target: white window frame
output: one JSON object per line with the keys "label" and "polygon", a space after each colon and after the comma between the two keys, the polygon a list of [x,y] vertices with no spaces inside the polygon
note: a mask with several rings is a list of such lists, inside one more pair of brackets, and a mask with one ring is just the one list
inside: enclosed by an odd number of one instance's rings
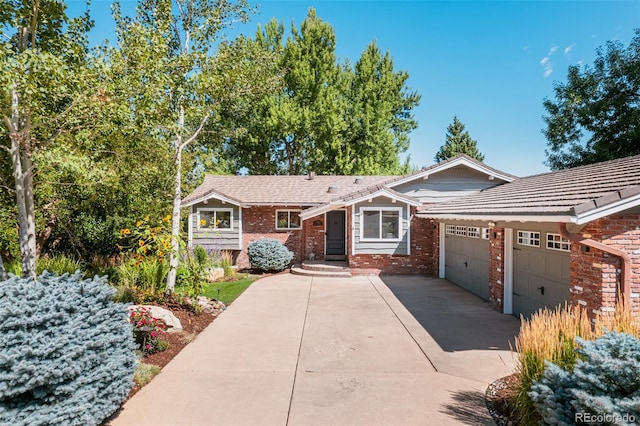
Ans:
{"label": "white window frame", "polygon": [[[230,232],[234,230],[234,216],[232,208],[198,208],[196,213],[197,225],[197,230],[200,231]],[[200,214],[202,211],[207,212],[230,212],[230,228],[219,228],[203,227],[199,224],[201,223]],[[217,222],[217,215],[215,215],[216,219]]]}
{"label": "white window frame", "polygon": [[451,224],[447,224],[445,227],[445,233],[448,235],[455,235],[455,225]]}
{"label": "white window frame", "polygon": [[[398,242],[402,241],[402,226],[403,220],[402,207],[360,207],[360,241],[365,242]],[[381,235],[382,231],[382,212],[387,211],[392,211],[398,213],[398,238],[385,238],[381,236],[380,237],[378,238],[364,238],[364,211],[376,211],[380,213],[379,231],[380,235]]]}
{"label": "white window frame", "polygon": [[537,248],[541,247],[541,232],[536,231],[517,230],[517,244],[522,246],[529,247],[537,247]]}
{"label": "white window frame", "polygon": [[478,227],[472,226],[468,226],[467,229],[467,237],[472,238],[480,238],[480,228]]}
{"label": "white window frame", "polygon": [[[546,249],[564,252],[571,252],[571,243],[568,239],[563,238],[561,234],[553,233],[546,233]],[[567,248],[563,248],[564,245]],[[551,237],[551,240],[548,238]]]}
{"label": "white window frame", "polygon": [[[298,209],[279,209],[281,210],[276,210],[275,217],[275,229],[278,230],[301,230],[302,228],[302,223],[300,220],[300,225],[297,227],[291,227],[291,213],[296,213],[298,214],[302,211]],[[288,226],[286,227],[279,227],[278,224],[278,214],[284,212],[288,213],[287,214],[287,220]]]}
{"label": "white window frame", "polygon": [[456,225],[456,236],[467,236],[467,228],[466,226]]}
{"label": "white window frame", "polygon": [[486,240],[490,239],[490,228],[484,227],[482,227],[481,230],[481,239],[485,239]]}

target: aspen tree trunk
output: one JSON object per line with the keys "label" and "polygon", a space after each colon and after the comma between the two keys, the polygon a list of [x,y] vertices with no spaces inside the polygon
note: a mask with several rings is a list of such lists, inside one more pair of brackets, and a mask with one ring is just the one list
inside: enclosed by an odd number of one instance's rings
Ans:
{"label": "aspen tree trunk", "polygon": [[[171,252],[169,256],[169,271],[167,276],[166,289],[166,293],[170,294],[174,292],[177,275],[177,271],[179,260],[179,250],[180,246],[179,242],[180,234],[180,215],[181,193],[181,165],[183,144],[182,139],[182,135],[179,133],[176,138],[175,167],[176,167],[174,185],[172,217],[171,248]],[[184,108],[181,104],[179,114],[178,128],[180,132],[184,127]]]}

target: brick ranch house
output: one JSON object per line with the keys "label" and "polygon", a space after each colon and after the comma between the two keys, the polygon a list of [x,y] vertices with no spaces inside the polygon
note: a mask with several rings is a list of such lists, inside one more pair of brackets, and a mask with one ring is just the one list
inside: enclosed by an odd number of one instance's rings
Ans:
{"label": "brick ranch house", "polygon": [[232,251],[239,267],[248,267],[247,246],[254,240],[267,237],[280,239],[294,254],[295,264],[307,259],[324,260],[346,260],[353,274],[420,274],[445,278],[486,300],[502,313],[527,316],[542,306],[552,307],[564,301],[584,305],[594,314],[612,309],[618,290],[628,295],[637,310],[640,291],[640,156],[522,178],[498,171],[463,154],[404,176],[207,176],[202,184],[183,200],[182,206],[189,208],[189,244]]}

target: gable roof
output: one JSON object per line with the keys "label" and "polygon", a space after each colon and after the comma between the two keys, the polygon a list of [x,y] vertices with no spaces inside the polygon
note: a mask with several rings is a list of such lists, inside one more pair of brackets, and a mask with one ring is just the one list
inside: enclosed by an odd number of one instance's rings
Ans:
{"label": "gable roof", "polygon": [[461,166],[465,166],[469,168],[485,174],[490,177],[496,178],[508,182],[514,181],[517,177],[513,175],[506,173],[491,167],[465,154],[460,154],[412,173],[397,177],[389,180],[385,182],[388,187],[392,188],[417,179],[425,179],[430,175],[452,168]]}
{"label": "gable roof", "polygon": [[416,207],[422,204],[417,198],[401,193],[389,188],[383,184],[377,184],[361,190],[353,192],[342,197],[336,198],[325,204],[307,209],[300,213],[300,218],[303,220],[313,217],[331,210],[355,204],[362,201],[378,197],[385,197],[395,201],[399,201]]}
{"label": "gable roof", "polygon": [[453,219],[523,221],[561,221],[581,224],[640,205],[640,155],[527,177],[484,190],[476,194],[419,209],[419,215],[423,217]]}
{"label": "gable roof", "polygon": [[338,197],[364,189],[372,185],[383,183],[394,176],[329,176],[319,175],[311,179],[307,176],[259,175],[242,176],[216,175],[206,175],[204,182],[182,201],[182,207],[188,207],[210,198],[215,198],[238,205],[305,205],[312,206],[326,203]]}

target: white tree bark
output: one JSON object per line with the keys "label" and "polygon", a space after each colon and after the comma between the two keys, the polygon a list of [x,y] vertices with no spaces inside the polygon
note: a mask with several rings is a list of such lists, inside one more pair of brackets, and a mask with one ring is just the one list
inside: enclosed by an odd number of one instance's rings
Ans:
{"label": "white tree bark", "polygon": [[[171,252],[169,256],[169,270],[166,283],[166,293],[170,294],[174,292],[177,275],[177,269],[179,262],[180,234],[181,196],[181,174],[182,152],[185,147],[197,138],[201,132],[209,118],[210,114],[209,112],[202,120],[197,130],[187,139],[183,143],[183,137],[179,134],[176,138],[175,167],[176,171],[174,185],[172,216]],[[184,129],[184,107],[181,105],[179,116],[179,129]]]}
{"label": "white tree bark", "polygon": [[3,281],[8,279],[8,276],[5,269],[2,257],[0,254],[0,281]]}
{"label": "white tree bark", "polygon": [[29,150],[30,146],[29,123],[21,116],[19,108],[20,101],[16,85],[14,82],[12,93],[12,116],[10,120],[5,118],[5,122],[8,126],[11,145],[9,151],[13,168],[19,224],[19,240],[22,258],[22,276],[36,278],[36,250],[35,227],[35,218],[33,194],[33,166]]}

